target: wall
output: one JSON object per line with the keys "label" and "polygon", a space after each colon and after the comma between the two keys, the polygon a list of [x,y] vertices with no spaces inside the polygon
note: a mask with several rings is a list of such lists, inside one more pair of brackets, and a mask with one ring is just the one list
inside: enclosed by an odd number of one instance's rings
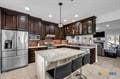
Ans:
{"label": "wall", "polygon": [[78,35],[74,36],[66,36],[66,40],[68,40],[68,43],[71,43],[74,44],[72,43],[77,44],[94,44],[93,41],[93,35]]}
{"label": "wall", "polygon": [[120,40],[119,38],[120,34],[120,29],[109,29],[111,30],[106,30],[105,33],[105,45],[104,43],[105,46],[103,47],[108,48],[107,44],[108,46],[107,42],[108,43],[109,40],[111,43],[117,44],[120,44],[119,41],[120,43],[119,39]]}

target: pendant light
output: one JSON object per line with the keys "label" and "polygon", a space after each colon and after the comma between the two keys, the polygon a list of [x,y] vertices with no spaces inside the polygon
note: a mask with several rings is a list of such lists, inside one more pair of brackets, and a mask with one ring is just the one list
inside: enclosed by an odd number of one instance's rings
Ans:
{"label": "pendant light", "polygon": [[61,2],[59,3],[60,9],[60,22],[58,26],[61,28],[62,26],[63,28],[63,25],[61,19],[62,19],[61,14],[61,10],[63,3]]}

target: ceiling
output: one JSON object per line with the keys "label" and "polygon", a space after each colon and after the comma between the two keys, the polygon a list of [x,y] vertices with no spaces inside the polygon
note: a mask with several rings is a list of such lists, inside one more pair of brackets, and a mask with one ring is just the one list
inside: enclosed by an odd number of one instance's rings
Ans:
{"label": "ceiling", "polygon": [[[67,21],[62,23],[65,23],[63,24],[71,23],[73,19],[74,20],[78,20],[88,17],[93,16],[93,15],[98,17],[98,16],[111,12],[115,11],[120,10],[120,0],[0,0],[0,6],[5,7],[7,8],[16,10],[31,14],[33,16],[42,18],[44,20],[50,21],[52,22],[59,23],[59,8],[58,4],[59,2],[63,2],[62,15],[62,22],[65,18]],[[25,8],[25,7],[29,7],[30,9],[30,11],[26,11]],[[50,15],[51,13],[53,17],[52,18],[48,18],[49,13]],[[76,18],[73,16],[76,14],[80,15]]]}
{"label": "ceiling", "polygon": [[120,27],[120,19],[118,20],[110,21],[108,22],[100,23],[96,25],[96,31],[102,31],[113,30],[118,29],[119,31]]}

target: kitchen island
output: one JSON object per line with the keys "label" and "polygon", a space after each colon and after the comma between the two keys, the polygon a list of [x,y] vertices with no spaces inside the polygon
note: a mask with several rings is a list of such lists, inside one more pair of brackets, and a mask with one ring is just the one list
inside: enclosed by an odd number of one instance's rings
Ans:
{"label": "kitchen island", "polygon": [[[63,44],[57,44],[53,45],[54,47],[54,49],[59,48],[68,48],[80,50],[89,50],[91,58],[91,59],[90,63],[93,64],[95,62],[97,62],[97,46],[95,45],[88,45],[90,46],[84,45],[85,46],[81,45],[77,45]],[[43,45],[39,46],[30,46],[28,51],[29,51],[28,55],[29,63],[34,63],[35,61],[35,51],[49,50],[49,48],[47,46]]]}
{"label": "kitchen island", "polygon": [[89,51],[85,50],[84,51],[80,50],[73,49],[69,48],[59,48],[55,49],[51,49],[47,50],[36,51],[35,54],[36,64],[37,68],[36,66],[37,70],[37,73],[38,79],[49,79],[47,73],[46,72],[51,69],[56,68],[54,67],[59,66],[67,62],[68,61],[72,60],[76,58],[81,55],[83,55],[87,53],[89,53]]}

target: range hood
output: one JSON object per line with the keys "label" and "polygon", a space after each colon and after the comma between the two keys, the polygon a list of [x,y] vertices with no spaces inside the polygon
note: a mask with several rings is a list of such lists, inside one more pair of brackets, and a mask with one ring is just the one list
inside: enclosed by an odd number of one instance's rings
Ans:
{"label": "range hood", "polygon": [[48,34],[47,33],[46,38],[54,38],[56,36],[53,34]]}

